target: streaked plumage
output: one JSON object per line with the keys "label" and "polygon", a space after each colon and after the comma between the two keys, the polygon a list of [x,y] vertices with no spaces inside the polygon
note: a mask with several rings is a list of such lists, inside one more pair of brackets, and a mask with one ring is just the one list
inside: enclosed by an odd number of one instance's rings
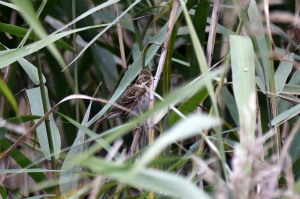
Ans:
{"label": "streaked plumage", "polygon": [[118,107],[114,107],[109,114],[104,117],[95,124],[92,126],[94,126],[102,121],[107,119],[111,119],[116,117],[131,118],[135,116],[137,114],[139,114],[143,112],[148,109],[149,105],[149,89],[151,85],[153,82],[153,77],[150,71],[146,69],[143,69],[139,74],[138,78],[134,85],[131,86],[117,103],[119,105],[126,108],[127,109],[131,110],[131,112],[129,112]]}

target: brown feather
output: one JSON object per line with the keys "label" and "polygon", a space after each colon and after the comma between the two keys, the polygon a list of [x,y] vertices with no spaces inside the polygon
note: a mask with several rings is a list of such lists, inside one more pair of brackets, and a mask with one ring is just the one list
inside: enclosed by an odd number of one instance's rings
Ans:
{"label": "brown feather", "polygon": [[[153,81],[153,77],[150,71],[146,69],[143,69],[139,74],[138,78],[135,84],[131,86],[117,103],[120,106],[130,110],[135,110],[139,109],[135,106],[139,106],[139,103],[145,103],[146,100],[142,97],[148,93],[147,91],[150,87]],[[131,113],[127,111],[118,107],[114,107],[109,114],[104,117],[94,124],[92,127],[103,121],[103,120],[110,119],[117,117],[121,117],[128,118],[128,116],[132,116],[133,115],[128,113]],[[140,112],[142,111],[137,111]]]}

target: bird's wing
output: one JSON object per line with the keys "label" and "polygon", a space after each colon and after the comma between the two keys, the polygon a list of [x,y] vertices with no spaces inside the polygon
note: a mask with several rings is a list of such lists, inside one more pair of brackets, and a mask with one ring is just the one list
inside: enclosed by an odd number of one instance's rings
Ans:
{"label": "bird's wing", "polygon": [[[138,86],[132,85],[127,91],[117,103],[119,105],[126,108],[126,107],[129,108],[130,104],[133,104],[133,102],[146,92],[146,89],[137,87]],[[119,111],[120,109],[121,108],[115,107],[114,107],[111,112]]]}

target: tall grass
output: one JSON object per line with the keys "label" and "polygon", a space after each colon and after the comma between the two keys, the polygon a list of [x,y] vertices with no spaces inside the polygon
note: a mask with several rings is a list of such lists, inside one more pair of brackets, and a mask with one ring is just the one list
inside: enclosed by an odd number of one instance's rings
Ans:
{"label": "tall grass", "polygon": [[[298,68],[299,18],[299,2],[263,2],[252,0],[248,2],[232,1],[183,0],[177,1],[130,0],[88,1],[81,0],[65,1],[27,0],[6,2],[2,0],[0,4],[0,126],[1,174],[0,193],[3,198],[218,198],[298,198],[300,189],[299,173],[300,141],[299,95],[300,72]],[[154,77],[149,110],[130,120],[119,118],[102,122],[95,128],[91,125],[110,111],[143,67],[151,70]]]}

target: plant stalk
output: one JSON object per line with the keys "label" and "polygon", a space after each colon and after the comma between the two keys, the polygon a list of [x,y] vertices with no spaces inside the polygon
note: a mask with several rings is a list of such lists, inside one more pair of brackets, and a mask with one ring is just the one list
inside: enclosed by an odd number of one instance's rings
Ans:
{"label": "plant stalk", "polygon": [[[48,112],[46,97],[45,85],[44,84],[42,74],[42,70],[39,53],[38,50],[35,54],[37,63],[39,80],[40,82],[40,90],[42,99],[44,115],[45,114]],[[48,140],[50,150],[51,160],[51,165],[53,170],[56,170],[57,168],[56,162],[54,154],[54,147],[51,130],[49,117],[47,116],[46,120],[45,118],[45,123]],[[53,175],[55,179],[58,179],[58,175],[57,172],[53,172]]]}

